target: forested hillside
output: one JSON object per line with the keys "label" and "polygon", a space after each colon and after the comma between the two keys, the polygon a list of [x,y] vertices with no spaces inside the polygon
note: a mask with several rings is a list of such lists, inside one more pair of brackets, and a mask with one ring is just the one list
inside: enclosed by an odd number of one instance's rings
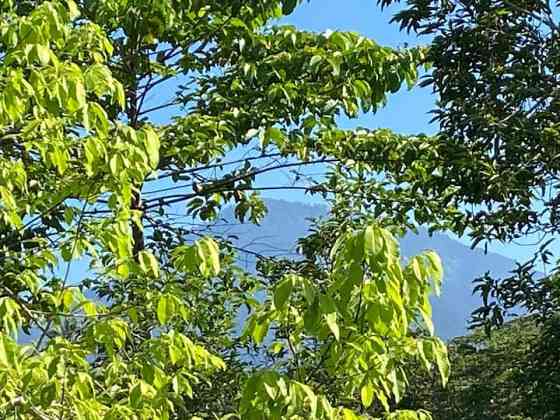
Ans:
{"label": "forested hillside", "polygon": [[560,418],[560,378],[557,374],[560,368],[560,321],[556,316],[544,325],[538,324],[536,319],[528,317],[509,322],[489,337],[482,331],[451,340],[448,345],[453,370],[446,388],[441,387],[438,377],[427,378],[421,374],[411,380],[411,386],[403,402],[403,406],[421,406],[431,411],[436,420],[456,419],[477,420],[507,419],[512,420],[550,420]]}

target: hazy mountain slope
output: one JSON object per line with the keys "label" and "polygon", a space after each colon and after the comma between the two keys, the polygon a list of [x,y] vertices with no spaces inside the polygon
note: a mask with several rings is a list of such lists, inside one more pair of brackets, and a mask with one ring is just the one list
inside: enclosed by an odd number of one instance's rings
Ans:
{"label": "hazy mountain slope", "polygon": [[[417,235],[409,234],[401,242],[403,256],[413,256],[426,249],[434,249],[443,260],[445,275],[442,297],[433,299],[434,319],[438,334],[446,338],[462,335],[466,332],[467,321],[472,310],[479,306],[479,297],[472,295],[472,280],[488,271],[496,275],[506,274],[514,265],[513,261],[497,254],[484,254],[480,249],[473,250],[459,242],[441,234],[429,237],[425,231]],[[295,245],[297,238],[305,235],[309,226],[308,219],[326,215],[327,211],[326,207],[278,200],[266,200],[269,211],[260,226],[245,224],[232,226],[219,232],[240,237],[235,242],[238,246],[247,248],[255,252],[269,255],[296,256]],[[240,261],[250,269],[254,260],[249,254]],[[226,220],[233,220],[232,209],[226,209],[221,216]]]}
{"label": "hazy mountain slope", "polygon": [[441,297],[432,299],[434,322],[441,336],[447,338],[465,334],[468,319],[472,310],[480,306],[480,297],[472,294],[472,280],[490,270],[495,275],[504,275],[514,267],[514,261],[497,254],[491,253],[486,254],[478,249],[473,250],[459,242],[450,238],[446,235],[440,234],[429,237],[426,232],[422,232],[418,235],[408,234],[401,242],[402,254],[408,256],[415,255],[426,249],[433,249],[441,257],[444,268],[444,284]]}
{"label": "hazy mountain slope", "polygon": [[[243,224],[233,223],[234,217],[232,208],[228,207],[222,211],[221,216],[222,223],[218,222],[214,232],[224,236],[232,238],[234,243],[241,248],[250,250],[262,255],[271,256],[297,257],[296,248],[296,242],[298,238],[305,236],[309,228],[309,219],[325,216],[327,212],[327,207],[319,205],[310,205],[296,202],[268,199],[266,204],[269,211],[260,225],[256,225],[249,222]],[[240,253],[240,261],[247,264],[247,268],[251,268],[255,260],[253,256]],[[225,221],[229,226],[223,227]]]}

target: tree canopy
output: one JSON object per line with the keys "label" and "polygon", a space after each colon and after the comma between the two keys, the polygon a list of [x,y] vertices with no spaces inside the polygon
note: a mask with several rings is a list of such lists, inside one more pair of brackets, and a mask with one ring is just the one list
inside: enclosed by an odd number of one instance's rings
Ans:
{"label": "tree canopy", "polygon": [[[552,242],[558,237],[558,190],[559,186],[558,147],[559,26],[557,5],[548,0],[497,0],[474,2],[435,1],[411,0],[392,18],[403,29],[429,36],[432,40],[427,58],[432,67],[420,84],[431,87],[439,99],[433,112],[440,129],[437,150],[427,172],[434,175],[425,185],[426,193],[435,201],[442,197],[461,212],[463,216],[449,220],[448,228],[461,235],[468,231],[474,245],[496,241],[509,244],[517,242],[533,243],[535,256],[525,262],[520,262],[509,278],[501,280],[488,275],[478,280],[477,290],[481,292],[484,304],[475,315],[476,325],[498,324],[521,307],[546,318],[554,314],[558,307],[557,245]],[[379,0],[383,7],[399,1]]]}
{"label": "tree canopy", "polygon": [[557,350],[560,330],[557,316],[552,316],[543,326],[534,316],[520,318],[506,323],[490,336],[480,329],[468,336],[455,338],[448,343],[451,364],[453,368],[448,385],[445,389],[438,386],[436,377],[429,379],[419,370],[419,376],[410,375],[410,385],[400,406],[422,406],[431,411],[434,419],[509,419],[513,420],[530,419],[553,419],[559,417],[560,409],[558,398],[558,371],[560,361]]}
{"label": "tree canopy", "polygon": [[[355,33],[337,32],[318,34],[276,24],[297,7],[298,1],[98,0],[73,1],[5,0],[0,2],[0,248],[2,282],[0,288],[0,417],[8,419],[169,419],[174,418],[315,419],[359,419],[380,411],[385,418],[428,419],[428,412],[390,409],[404,395],[409,361],[418,360],[428,369],[435,365],[444,383],[450,373],[445,346],[433,333],[429,295],[439,291],[443,271],[438,256],[428,251],[403,263],[395,238],[404,228],[428,220],[433,214],[458,215],[458,210],[424,196],[421,190],[434,149],[431,137],[403,137],[386,130],[348,130],[338,127],[338,118],[376,111],[403,85],[413,86],[427,55],[424,48],[390,49]],[[281,188],[300,188],[333,201],[332,218],[301,241],[302,260],[288,261],[260,256],[256,274],[240,269],[236,255],[248,251],[236,248],[225,238],[210,234],[223,206],[234,206],[237,219],[257,222],[267,211],[258,191]],[[289,169],[293,183],[278,185],[262,184],[262,174]],[[310,181],[300,169],[315,165],[324,175]]]}

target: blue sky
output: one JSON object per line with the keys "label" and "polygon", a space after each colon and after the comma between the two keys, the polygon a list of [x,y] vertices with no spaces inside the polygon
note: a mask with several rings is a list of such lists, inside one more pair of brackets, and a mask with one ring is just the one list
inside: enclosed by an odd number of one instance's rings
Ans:
{"label": "blue sky", "polygon": [[[398,25],[389,23],[395,9],[394,7],[383,11],[376,4],[376,0],[344,0],[343,2],[335,0],[305,1],[290,17],[286,19],[286,23],[292,24],[301,29],[322,32],[328,29],[357,32],[374,40],[379,44],[396,48],[404,47],[406,42],[410,45],[416,45],[429,42],[429,39],[419,39],[398,30]],[[387,107],[374,115],[368,115],[347,125],[359,125],[371,128],[389,128],[404,134],[431,133],[436,132],[436,127],[429,125],[430,116],[427,112],[434,107],[434,98],[429,88],[421,89],[416,87],[412,92],[405,89],[391,97]]]}

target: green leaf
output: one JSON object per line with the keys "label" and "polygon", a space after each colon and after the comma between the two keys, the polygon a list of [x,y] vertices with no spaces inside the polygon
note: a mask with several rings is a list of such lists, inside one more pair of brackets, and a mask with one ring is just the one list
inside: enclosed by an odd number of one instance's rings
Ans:
{"label": "green leaf", "polygon": [[309,64],[312,68],[318,65],[323,60],[322,56],[318,55],[314,55],[311,59]]}
{"label": "green leaf", "polygon": [[80,16],[80,12],[76,4],[73,0],[65,0],[67,8],[68,8],[69,14],[70,19],[73,20]]}
{"label": "green leaf", "polygon": [[435,339],[433,349],[436,362],[441,379],[444,386],[446,385],[450,374],[450,366],[447,349],[444,343],[439,339]]}
{"label": "green leaf", "polygon": [[138,381],[132,388],[129,395],[129,399],[132,407],[136,408],[140,408],[146,401],[148,401],[154,397],[157,391],[150,385],[143,381]]}
{"label": "green leaf", "polygon": [[144,250],[138,254],[140,267],[144,273],[150,273],[154,277],[159,277],[159,265],[157,259],[150,251]]}
{"label": "green leaf", "polygon": [[433,251],[428,251],[423,254],[428,259],[430,267],[430,274],[433,280],[435,294],[439,296],[441,292],[441,287],[443,276],[444,271],[443,270],[443,266],[440,258],[438,254]]}
{"label": "green leaf", "polygon": [[120,109],[124,109],[126,105],[126,99],[124,90],[123,86],[119,83],[115,83],[115,97],[116,103],[122,108]]}
{"label": "green leaf", "polygon": [[221,269],[220,264],[219,248],[216,242],[212,238],[206,237],[196,243],[198,254],[201,259],[200,270],[203,275],[209,276],[214,275],[218,275]]}
{"label": "green leaf", "polygon": [[273,400],[275,400],[277,395],[277,389],[274,387],[266,383],[263,384],[265,390],[269,397]]}
{"label": "green leaf", "polygon": [[296,7],[298,2],[298,0],[283,0],[282,5],[282,12],[284,15],[288,15],[292,13]]}
{"label": "green leaf", "polygon": [[311,334],[315,334],[317,329],[320,325],[321,317],[321,313],[318,305],[316,301],[315,303],[308,307],[303,316],[304,326],[307,332]]}
{"label": "green leaf", "polygon": [[330,312],[332,313],[324,314],[327,325],[337,341],[341,340],[340,339],[340,334],[339,327],[337,323],[337,313],[335,312]]}
{"label": "green leaf", "polygon": [[44,66],[48,65],[50,61],[50,48],[47,46],[39,44],[35,44],[35,51],[38,59],[40,63]]}
{"label": "green leaf", "polygon": [[312,306],[317,297],[317,289],[313,283],[308,279],[304,278],[302,284],[303,282],[303,293],[308,305]]}
{"label": "green leaf", "polygon": [[81,82],[76,82],[75,87],[75,97],[78,107],[78,109],[82,109],[86,107],[87,106],[86,97],[86,91],[83,83]]}
{"label": "green leaf", "polygon": [[284,345],[280,342],[274,342],[270,348],[270,352],[273,354],[278,354],[284,349]]}
{"label": "green leaf", "polygon": [[331,64],[333,77],[334,76],[336,77],[340,76],[341,72],[341,60],[336,57],[332,57],[327,59],[327,61]]}
{"label": "green leaf", "polygon": [[368,225],[364,232],[364,250],[366,254],[371,258],[376,258],[383,250],[383,237],[376,226]]}
{"label": "green leaf", "polygon": [[9,343],[10,338],[6,335],[2,334],[1,336],[0,334],[0,365],[2,368],[6,368],[10,367],[10,362],[8,356],[8,350],[6,344],[10,344]]}
{"label": "green leaf", "polygon": [[89,301],[85,301],[82,305],[84,312],[87,316],[91,316],[92,317],[97,315],[97,308],[95,304],[93,302]]}
{"label": "green leaf", "polygon": [[275,289],[274,296],[274,306],[279,310],[283,310],[284,306],[288,300],[293,289],[294,284],[292,276],[287,276],[277,284]]}
{"label": "green leaf", "polygon": [[316,415],[318,406],[318,400],[317,396],[309,386],[301,383],[295,383],[304,393],[305,395],[310,408],[310,417],[315,419]]}
{"label": "green leaf", "polygon": [[266,319],[257,319],[252,333],[252,337],[256,344],[261,344],[264,339],[268,333],[270,322],[269,320],[265,318]]}
{"label": "green leaf", "polygon": [[74,294],[73,289],[69,288],[63,291],[62,296],[62,300],[63,306],[65,310],[69,310],[74,301]]}
{"label": "green leaf", "polygon": [[342,419],[345,420],[360,420],[363,419],[351,410],[346,408],[343,408],[342,411]]}
{"label": "green leaf", "polygon": [[120,173],[120,166],[119,161],[120,157],[117,153],[110,158],[109,162],[109,166],[111,173],[114,177],[118,177]]}
{"label": "green leaf", "polygon": [[195,271],[198,267],[198,260],[199,258],[197,248],[193,246],[182,245],[175,248],[171,253],[173,266],[180,272],[190,272]]}
{"label": "green leaf", "polygon": [[410,261],[411,268],[417,280],[420,282],[423,280],[423,271],[421,267],[417,257],[415,257]]}
{"label": "green leaf", "polygon": [[160,141],[158,136],[154,130],[149,128],[145,130],[145,144],[146,150],[150,164],[152,169],[156,169],[159,163],[160,157],[159,158]]}
{"label": "green leaf", "polygon": [[[430,307],[427,311],[425,308],[420,308],[420,311],[421,315],[430,335],[434,335],[434,327],[433,322],[431,318],[431,309]],[[429,302],[428,300],[428,304],[429,306]]]}
{"label": "green leaf", "polygon": [[390,410],[389,402],[386,395],[385,395],[384,391],[380,390],[376,395],[377,395],[378,402],[379,401],[386,412],[389,412]]}

